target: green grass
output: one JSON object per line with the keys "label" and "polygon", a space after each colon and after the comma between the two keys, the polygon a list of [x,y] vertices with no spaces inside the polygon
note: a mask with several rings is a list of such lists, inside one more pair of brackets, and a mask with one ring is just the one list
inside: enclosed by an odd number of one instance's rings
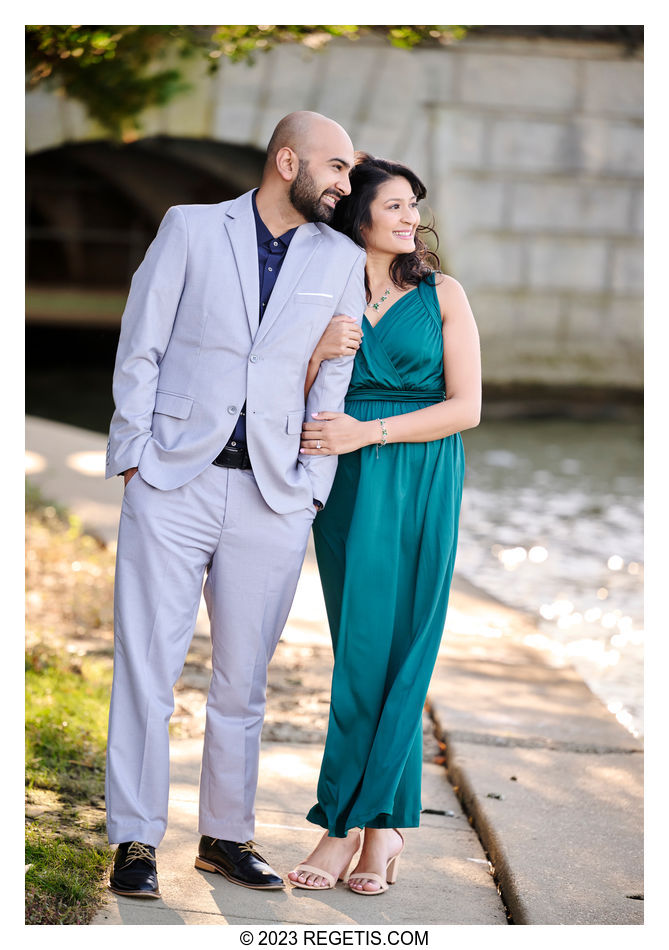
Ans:
{"label": "green grass", "polygon": [[104,840],[104,798],[105,734],[111,674],[107,664],[77,658],[69,667],[65,659],[33,651],[26,654],[26,784],[29,815],[26,830],[26,909],[26,924],[60,924],[87,923],[100,905],[111,853]]}
{"label": "green grass", "polygon": [[26,656],[26,758],[28,785],[58,791],[62,797],[75,801],[93,798],[103,793],[104,783],[106,727],[111,675],[107,664],[78,658],[69,661],[61,657],[44,655],[33,649]]}
{"label": "green grass", "polygon": [[[99,635],[97,616],[101,604],[111,600],[111,576],[100,569],[112,557],[84,534],[66,512],[47,502],[28,486],[27,494],[29,570],[27,622],[28,640],[25,671],[26,716],[26,924],[87,924],[101,905],[111,854],[105,837],[104,785],[107,720],[112,672],[111,657],[99,651],[84,655],[76,648],[73,653],[65,644],[77,645],[77,636]],[[72,571],[73,562],[98,570],[98,574]]]}
{"label": "green grass", "polygon": [[26,924],[87,924],[101,902],[102,886],[109,860],[108,850],[92,847],[83,837],[45,834],[29,829],[26,834],[26,863],[29,867],[26,873]]}

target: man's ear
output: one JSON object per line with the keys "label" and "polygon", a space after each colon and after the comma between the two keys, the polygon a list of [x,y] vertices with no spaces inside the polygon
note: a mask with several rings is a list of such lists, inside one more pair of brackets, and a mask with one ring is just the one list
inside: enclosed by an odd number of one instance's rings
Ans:
{"label": "man's ear", "polygon": [[277,170],[280,176],[284,181],[291,182],[296,178],[299,167],[299,160],[297,155],[289,146],[285,146],[278,150],[275,160]]}

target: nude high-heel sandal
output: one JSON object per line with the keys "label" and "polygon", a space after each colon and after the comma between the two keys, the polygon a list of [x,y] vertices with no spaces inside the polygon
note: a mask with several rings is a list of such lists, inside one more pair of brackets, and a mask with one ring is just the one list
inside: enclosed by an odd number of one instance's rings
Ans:
{"label": "nude high-heel sandal", "polygon": [[304,872],[322,877],[328,882],[327,885],[312,885],[293,880],[289,878],[290,883],[295,887],[305,889],[322,891],[334,888],[340,879],[345,883],[348,882],[350,869],[354,866],[357,861],[362,850],[363,836],[361,831],[359,845],[351,859],[344,868],[338,877],[336,877],[328,872],[315,866],[307,864],[299,864],[294,870],[295,873],[299,873]]}
{"label": "nude high-heel sandal", "polygon": [[[373,872],[363,872],[350,874],[348,877],[349,889],[353,892],[365,896],[370,896],[382,893],[388,890],[389,885],[396,883],[400,856],[404,848],[405,841],[398,829],[394,829],[402,840],[402,845],[399,852],[388,860],[386,868],[385,879],[381,876]],[[360,880],[371,880],[377,882],[379,886],[378,890],[367,890],[354,888],[350,887],[350,882],[357,879]]]}

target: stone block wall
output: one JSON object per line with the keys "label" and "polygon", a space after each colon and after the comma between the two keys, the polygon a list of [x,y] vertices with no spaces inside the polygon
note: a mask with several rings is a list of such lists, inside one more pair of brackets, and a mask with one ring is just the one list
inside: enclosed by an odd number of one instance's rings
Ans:
{"label": "stone block wall", "polygon": [[469,41],[449,50],[451,91],[448,101],[436,98],[426,106],[430,110],[431,178],[438,186],[432,202],[438,218],[446,268],[464,284],[481,328],[485,378],[492,383],[516,382],[641,388],[643,376],[643,258],[642,254],[643,98],[643,67],[640,57],[631,58],[612,45],[511,40]]}

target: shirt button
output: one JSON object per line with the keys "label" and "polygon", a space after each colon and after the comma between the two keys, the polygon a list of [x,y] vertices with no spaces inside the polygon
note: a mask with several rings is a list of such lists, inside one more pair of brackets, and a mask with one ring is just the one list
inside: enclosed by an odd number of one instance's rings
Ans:
{"label": "shirt button", "polygon": [[253,363],[257,363],[259,358],[256,354],[254,354],[250,356],[250,362]]}
{"label": "shirt button", "polygon": [[236,414],[237,412],[237,407],[232,405],[227,407],[227,412],[230,414]]}
{"label": "shirt button", "polygon": [[272,270],[272,267],[268,267],[268,271],[271,272],[272,272],[273,268]]}
{"label": "shirt button", "polygon": [[276,241],[274,241],[273,244],[276,248],[278,246],[278,242]]}

